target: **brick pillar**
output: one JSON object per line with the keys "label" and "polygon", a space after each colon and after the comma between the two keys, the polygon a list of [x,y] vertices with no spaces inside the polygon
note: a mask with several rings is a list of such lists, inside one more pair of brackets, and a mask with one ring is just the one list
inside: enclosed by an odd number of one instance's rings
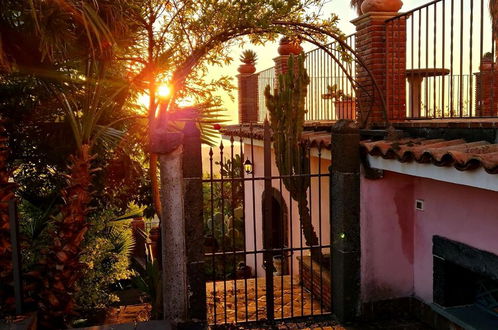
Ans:
{"label": "brick pillar", "polygon": [[238,80],[238,97],[239,119],[239,123],[258,122],[258,74],[250,74],[242,73],[237,76]]}
{"label": "brick pillar", "polygon": [[397,15],[397,12],[369,12],[352,21],[356,28],[356,51],[373,76],[383,95],[386,103],[386,114],[378,91],[375,87],[372,79],[367,70],[362,65],[357,65],[356,78],[360,86],[357,91],[357,105],[359,109],[360,123],[366,122],[369,126],[385,126],[387,120],[403,120],[406,116],[406,71],[406,18],[399,19],[386,23],[386,20]]}
{"label": "brick pillar", "polygon": [[281,55],[275,58],[274,57],[275,69],[275,77],[277,77],[281,74],[283,74],[287,72],[288,70],[288,61],[290,57],[290,55]]}
{"label": "brick pillar", "polygon": [[[475,99],[476,106],[476,116],[481,117],[485,117],[496,116],[498,113],[498,72],[491,69],[483,69],[479,72],[475,73],[476,79],[476,101]],[[494,70],[498,70],[498,67]]]}

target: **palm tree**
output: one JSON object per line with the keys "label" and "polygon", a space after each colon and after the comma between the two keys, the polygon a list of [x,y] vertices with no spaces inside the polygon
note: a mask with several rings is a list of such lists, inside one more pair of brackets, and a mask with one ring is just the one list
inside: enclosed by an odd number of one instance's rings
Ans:
{"label": "palm tree", "polygon": [[12,174],[8,168],[7,161],[9,155],[8,140],[5,130],[0,120],[0,315],[10,306],[12,306],[12,287],[10,284],[12,281],[12,261],[11,257],[12,247],[10,241],[9,208],[8,202],[13,199],[14,191],[14,184],[8,181]]}
{"label": "palm tree", "polygon": [[71,125],[74,139],[75,151],[70,157],[69,162],[66,187],[60,192],[64,201],[56,221],[55,229],[51,234],[53,238],[53,243],[47,255],[41,262],[40,273],[36,274],[42,285],[39,294],[39,306],[42,311],[40,315],[42,325],[46,327],[63,327],[67,325],[67,317],[74,313],[74,296],[76,284],[80,277],[82,265],[79,260],[83,240],[88,229],[87,217],[91,210],[93,176],[99,169],[94,167],[92,162],[96,157],[95,152],[97,144],[103,143],[108,146],[117,142],[122,136],[121,132],[111,127],[117,123],[129,118],[121,118],[105,125],[101,125],[103,116],[114,113],[120,113],[128,96],[128,84],[113,73],[108,63],[89,59],[87,65],[88,69],[80,84],[75,83],[69,90],[67,85],[47,85],[66,113],[66,119]]}

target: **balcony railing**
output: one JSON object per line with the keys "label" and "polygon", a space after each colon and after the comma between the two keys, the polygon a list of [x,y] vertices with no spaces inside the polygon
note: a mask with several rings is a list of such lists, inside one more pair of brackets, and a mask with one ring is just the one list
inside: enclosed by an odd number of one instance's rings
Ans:
{"label": "balcony railing", "polygon": [[[306,53],[305,66],[310,77],[310,83],[308,87],[308,95],[306,101],[306,107],[307,113],[305,117],[305,121],[322,121],[335,120],[344,118],[353,119],[356,117],[355,104],[354,99],[355,95],[354,90],[348,76],[355,77],[355,67],[354,62],[346,60],[347,56],[341,56],[341,51],[338,47],[337,43],[333,42],[325,47],[334,57],[340,60],[340,64],[332,60],[331,56],[324,50],[319,48]],[[258,102],[259,110],[258,119],[262,122],[267,115],[267,110],[265,102],[264,91],[268,84],[274,90],[276,78],[275,68],[273,67],[258,73]],[[350,47],[354,49],[355,35],[349,35],[345,41]]]}
{"label": "balcony railing", "polygon": [[[436,0],[390,19],[386,21],[388,31],[396,31],[395,27],[406,20],[406,74],[407,82],[406,99],[406,116],[410,119],[448,119],[494,117],[498,116],[498,86],[498,67],[495,62],[495,46],[493,27],[488,9],[489,0]],[[399,108],[405,105],[399,103]]]}

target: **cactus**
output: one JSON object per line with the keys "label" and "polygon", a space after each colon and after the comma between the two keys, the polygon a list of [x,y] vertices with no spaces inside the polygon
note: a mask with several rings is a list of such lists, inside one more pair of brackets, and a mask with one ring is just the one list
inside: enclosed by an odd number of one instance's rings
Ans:
{"label": "cactus", "polygon": [[[310,172],[308,155],[301,141],[305,118],[305,100],[307,93],[307,87],[310,81],[309,77],[304,66],[304,55],[302,54],[297,57],[290,56],[288,64],[289,70],[278,77],[278,84],[271,95],[270,86],[266,86],[265,93],[266,105],[270,114],[270,123],[273,133],[273,143],[277,168],[279,169],[280,175],[284,176],[283,183],[293,199],[298,203],[301,227],[303,231],[307,246],[318,246],[318,239],[312,224],[307,197],[307,191],[310,186]],[[311,253],[314,260],[318,260],[322,253],[317,249],[312,249]]]}

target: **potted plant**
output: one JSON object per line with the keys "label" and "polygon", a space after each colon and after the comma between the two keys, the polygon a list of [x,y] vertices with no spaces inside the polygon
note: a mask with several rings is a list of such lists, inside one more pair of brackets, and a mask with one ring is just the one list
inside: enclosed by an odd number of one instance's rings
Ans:
{"label": "potted plant", "polygon": [[243,74],[253,74],[256,70],[255,64],[256,64],[257,57],[255,52],[251,50],[245,50],[240,57],[240,59],[243,64],[239,67],[238,71]]}
{"label": "potted plant", "polygon": [[494,62],[492,53],[488,52],[486,53],[485,53],[481,59],[480,71],[489,71],[493,69]]}
{"label": "potted plant", "polygon": [[276,255],[274,256],[273,257],[273,262],[274,270],[273,275],[275,276],[279,276],[283,274],[283,261],[284,259],[282,255]]}
{"label": "potted plant", "polygon": [[303,50],[303,49],[300,44],[301,44],[301,40],[297,37],[294,37],[286,36],[282,38],[281,39],[279,45],[278,51],[279,55],[300,55]]}
{"label": "potted plant", "polygon": [[328,93],[322,95],[322,99],[327,99],[334,100],[335,118],[338,119],[350,119],[354,120],[356,113],[356,104],[354,99],[351,95],[347,94],[335,84],[327,87]]}

